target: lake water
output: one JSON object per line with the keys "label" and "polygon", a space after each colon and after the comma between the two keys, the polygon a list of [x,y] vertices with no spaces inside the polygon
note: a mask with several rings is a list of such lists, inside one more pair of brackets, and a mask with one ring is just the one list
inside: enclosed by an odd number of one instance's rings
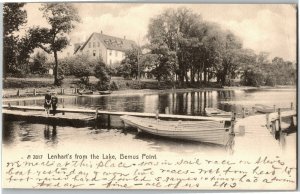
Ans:
{"label": "lake water", "polygon": [[[92,146],[103,147],[108,146],[112,150],[137,150],[182,153],[219,154],[228,152],[228,148],[214,145],[162,138],[156,136],[140,133],[135,130],[131,130],[122,128],[118,129],[114,129],[87,127],[78,127],[62,126],[58,124],[42,124],[38,122],[32,123],[24,121],[4,121],[3,128],[3,144],[5,149],[10,150],[34,150],[37,148],[41,148],[45,150],[59,150],[76,146],[86,147],[87,150]],[[59,99],[60,106],[71,107],[99,108],[104,110],[119,111],[150,112],[154,113],[158,110],[163,114],[167,108],[170,114],[195,115],[204,115],[204,111],[205,107],[215,107],[227,111],[234,111],[240,113],[242,107],[250,109],[257,104],[262,104],[279,107],[290,107],[291,102],[296,105],[296,89],[258,89],[256,90],[230,90],[208,91],[180,92],[176,93],[156,92],[145,94],[141,93],[121,95],[115,95],[95,97],[74,97]],[[30,105],[43,106],[43,100],[28,100],[22,101],[9,102],[13,105]]]}

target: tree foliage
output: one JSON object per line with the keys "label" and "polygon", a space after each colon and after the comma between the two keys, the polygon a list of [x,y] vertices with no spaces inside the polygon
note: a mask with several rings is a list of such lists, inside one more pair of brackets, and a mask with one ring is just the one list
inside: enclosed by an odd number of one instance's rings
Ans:
{"label": "tree foliage", "polygon": [[110,88],[110,79],[109,71],[104,62],[100,60],[95,67],[94,72],[94,76],[99,80],[97,85],[97,89],[102,91],[109,90]]}
{"label": "tree foliage", "polygon": [[27,13],[25,9],[24,11],[24,7],[25,3],[4,3],[3,6],[3,62],[4,76],[8,73],[17,73],[21,71],[20,56],[20,52],[25,51],[27,51],[23,49],[22,51],[21,44],[22,46],[22,41],[16,33],[21,29],[19,28],[27,22]]}
{"label": "tree foliage", "polygon": [[74,75],[76,77],[80,79],[81,83],[85,85],[89,85],[89,77],[93,75],[94,73],[94,69],[96,65],[96,61],[95,60],[91,60],[87,55],[76,55],[76,56],[66,59],[68,60],[63,60],[64,62],[63,64],[67,66],[69,68],[70,74],[70,75]]}
{"label": "tree foliage", "polygon": [[30,67],[30,72],[34,74],[46,74],[48,70],[47,62],[47,58],[44,52],[38,52],[33,56],[33,60]]}
{"label": "tree foliage", "polygon": [[30,32],[33,41],[41,48],[46,52],[50,54],[53,53],[55,61],[54,72],[54,84],[59,86],[60,79],[63,77],[59,77],[58,64],[59,66],[57,53],[63,49],[69,44],[69,40],[67,35],[75,28],[75,23],[79,22],[80,20],[77,9],[71,4],[67,3],[44,3],[40,9],[43,13],[43,16],[47,21],[51,28],[44,28],[36,27],[31,29]]}

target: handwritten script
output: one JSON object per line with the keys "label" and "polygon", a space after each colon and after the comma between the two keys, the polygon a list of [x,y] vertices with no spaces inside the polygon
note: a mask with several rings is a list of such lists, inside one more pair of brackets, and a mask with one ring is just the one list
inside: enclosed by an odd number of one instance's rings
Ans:
{"label": "handwritten script", "polygon": [[104,154],[94,154],[86,155],[72,154],[56,155],[45,154],[41,155],[27,155],[17,160],[7,161],[3,164],[4,176],[4,187],[16,187],[41,188],[96,188],[119,189],[216,189],[220,190],[225,189],[271,189],[275,188],[286,189],[292,189],[296,187],[296,167],[287,165],[279,156],[270,157],[261,156],[251,160],[228,159],[212,160],[205,158],[180,158],[162,159],[154,155],[141,154],[133,156]]}

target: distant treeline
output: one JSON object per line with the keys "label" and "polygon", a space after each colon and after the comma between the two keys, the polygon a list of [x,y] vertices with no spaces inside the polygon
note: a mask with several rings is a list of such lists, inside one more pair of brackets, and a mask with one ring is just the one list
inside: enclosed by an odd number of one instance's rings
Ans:
{"label": "distant treeline", "polygon": [[233,79],[240,78],[240,84],[251,86],[296,84],[296,65],[281,58],[275,57],[270,63],[268,53],[264,52],[257,54],[252,50],[243,48],[242,42],[236,35],[229,31],[221,29],[220,25],[203,20],[201,16],[185,8],[180,8],[176,9],[169,9],[157,16],[151,19],[148,30],[148,36],[149,44],[139,48],[147,53],[138,56],[138,49],[137,49],[127,52],[126,58],[123,62],[119,72],[125,77],[136,77],[138,72],[137,58],[139,57],[139,62],[140,68],[151,74],[159,81],[163,80],[179,84],[179,86],[196,86],[207,85],[212,79],[216,80],[219,86],[232,85]]}

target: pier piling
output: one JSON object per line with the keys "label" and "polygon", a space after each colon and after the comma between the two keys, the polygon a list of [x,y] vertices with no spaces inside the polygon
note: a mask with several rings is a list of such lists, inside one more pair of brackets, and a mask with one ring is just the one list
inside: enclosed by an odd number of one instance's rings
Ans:
{"label": "pier piling", "polygon": [[236,120],[236,113],[234,112],[232,112],[231,123],[231,131],[229,132],[233,134],[234,133],[234,129]]}
{"label": "pier piling", "polygon": [[281,131],[281,110],[282,109],[278,108],[278,127],[279,127],[278,131]]}
{"label": "pier piling", "polygon": [[269,120],[270,114],[268,112],[266,115],[266,126],[268,130],[270,127],[270,118]]}

